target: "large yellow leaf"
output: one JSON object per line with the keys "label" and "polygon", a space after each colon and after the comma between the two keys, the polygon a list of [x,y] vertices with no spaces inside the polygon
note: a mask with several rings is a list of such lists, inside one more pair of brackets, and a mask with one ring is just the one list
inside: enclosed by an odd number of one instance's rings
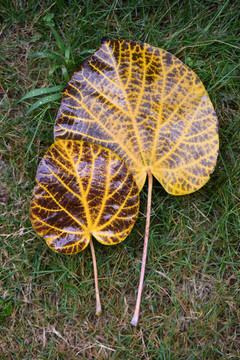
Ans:
{"label": "large yellow leaf", "polygon": [[33,227],[38,234],[45,239],[47,243],[54,251],[66,254],[72,254],[81,251],[89,244],[92,235],[100,242],[107,245],[112,245],[123,241],[130,232],[137,218],[139,207],[139,198],[138,189],[133,177],[122,159],[111,151],[99,145],[83,141],[57,140],[46,153],[39,166],[36,178],[38,184],[34,190],[34,196],[30,208],[30,215]]}
{"label": "large yellow leaf", "polygon": [[55,125],[55,138],[84,139],[98,143],[111,149],[126,161],[141,191],[146,178],[146,172],[150,171],[159,181],[167,192],[176,195],[186,194],[195,191],[204,185],[215,167],[218,149],[217,118],[209,97],[202,83],[195,73],[172,54],[144,43],[134,41],[116,40],[111,40],[104,38],[98,50],[85,62],[80,70],[75,73],[65,89]]}

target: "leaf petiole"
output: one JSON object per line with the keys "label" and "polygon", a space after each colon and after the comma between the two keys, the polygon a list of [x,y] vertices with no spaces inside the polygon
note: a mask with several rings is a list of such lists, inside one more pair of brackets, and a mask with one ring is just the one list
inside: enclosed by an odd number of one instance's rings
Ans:
{"label": "leaf petiole", "polygon": [[95,253],[93,244],[92,239],[92,237],[91,236],[90,243],[91,250],[93,262],[94,274],[95,283],[96,301],[96,315],[98,315],[98,317],[101,313],[101,305],[99,293],[98,283],[97,266]]}
{"label": "leaf petiole", "polygon": [[153,181],[153,177],[151,171],[152,170],[147,170],[148,178],[148,197],[147,208],[146,221],[145,232],[144,245],[141,270],[139,285],[137,298],[136,305],[134,313],[134,315],[131,321],[131,325],[136,326],[137,326],[139,317],[141,298],[142,291],[146,264],[147,252],[149,233],[150,222],[151,208],[152,191]]}

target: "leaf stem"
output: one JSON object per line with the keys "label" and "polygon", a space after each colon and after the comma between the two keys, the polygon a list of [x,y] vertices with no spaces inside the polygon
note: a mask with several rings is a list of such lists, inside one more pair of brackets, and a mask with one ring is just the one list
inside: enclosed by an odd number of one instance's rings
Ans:
{"label": "leaf stem", "polygon": [[91,250],[93,262],[94,274],[95,284],[96,302],[96,315],[98,315],[98,317],[101,313],[101,305],[99,293],[98,283],[97,266],[95,253],[93,244],[92,239],[92,237],[91,236],[90,243]]}
{"label": "leaf stem", "polygon": [[146,221],[145,232],[144,245],[141,270],[139,285],[137,298],[136,305],[134,313],[134,315],[131,321],[131,325],[136,326],[137,326],[139,317],[141,298],[142,293],[144,276],[146,263],[149,232],[150,223],[151,207],[152,192],[153,178],[152,174],[150,170],[147,170],[148,178],[148,197],[147,208]]}

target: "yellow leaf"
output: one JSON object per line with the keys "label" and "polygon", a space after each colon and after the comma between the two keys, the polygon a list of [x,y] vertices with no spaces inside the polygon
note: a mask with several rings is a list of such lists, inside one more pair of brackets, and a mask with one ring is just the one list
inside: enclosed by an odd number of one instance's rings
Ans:
{"label": "yellow leaf", "polygon": [[122,159],[111,151],[99,145],[81,141],[64,140],[58,139],[49,149],[40,163],[36,178],[38,184],[34,190],[34,196],[30,208],[30,215],[33,227],[37,234],[45,239],[50,248],[58,253],[71,254],[76,253],[84,249],[90,243],[92,234],[100,242],[106,245],[116,244],[124,240],[130,232],[137,218],[139,207],[139,198],[138,189],[133,177]]}
{"label": "yellow leaf", "polygon": [[195,73],[172,54],[144,43],[122,40],[112,40],[104,38],[98,50],[85,62],[80,70],[75,73],[65,89],[55,125],[55,138],[83,139],[98,143],[112,150],[125,160],[134,176],[140,191],[143,187],[147,171],[151,171],[168,193],[176,195],[188,194],[195,191],[202,187],[208,180],[215,167],[218,149],[217,118],[209,97],[202,83]]}

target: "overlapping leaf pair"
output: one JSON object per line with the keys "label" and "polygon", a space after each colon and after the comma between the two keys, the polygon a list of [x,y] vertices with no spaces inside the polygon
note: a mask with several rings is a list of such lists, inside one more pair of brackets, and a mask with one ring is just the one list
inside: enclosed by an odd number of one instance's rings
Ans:
{"label": "overlapping leaf pair", "polygon": [[93,255],[92,236],[103,244],[110,245],[123,241],[130,232],[136,220],[139,206],[139,192],[143,187],[147,174],[149,179],[149,192],[143,261],[136,310],[131,324],[137,325],[146,257],[150,216],[152,185],[152,175],[157,178],[166,191],[174,195],[188,194],[201,188],[208,180],[215,166],[218,149],[217,118],[205,88],[195,73],[170,53],[147,44],[134,41],[114,40],[104,38],[99,48],[72,77],[63,93],[63,98],[54,127],[55,142],[47,152],[40,164],[37,175],[37,183],[31,205],[31,219],[34,228],[53,250],[66,254],[75,253],[82,250],[90,243]]}

